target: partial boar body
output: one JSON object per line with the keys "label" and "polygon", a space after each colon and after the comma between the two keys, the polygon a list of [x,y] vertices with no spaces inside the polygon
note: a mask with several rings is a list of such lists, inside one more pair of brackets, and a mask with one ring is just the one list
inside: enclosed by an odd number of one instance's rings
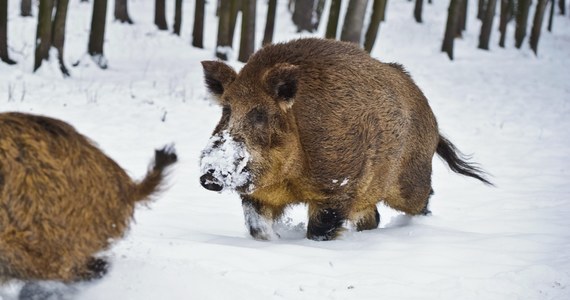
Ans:
{"label": "partial boar body", "polygon": [[336,238],[346,220],[351,221],[360,230],[377,228],[380,218],[376,206],[381,200],[393,208],[411,215],[427,214],[431,187],[432,158],[436,152],[446,161],[453,171],[476,178],[486,183],[483,172],[463,159],[453,145],[439,134],[436,120],[424,95],[401,65],[382,63],[372,58],[365,52],[352,44],[330,40],[314,39],[301,39],[286,43],[267,46],[253,55],[239,73],[222,62],[203,61],[206,86],[223,109],[221,120],[215,129],[210,142],[202,154],[202,169],[201,184],[208,189],[218,191],[225,189],[236,190],[241,196],[246,222],[252,236],[257,239],[269,239],[275,236],[272,227],[273,222],[281,216],[288,205],[307,202],[309,210],[308,238],[316,240],[328,240]]}
{"label": "partial boar body", "polygon": [[133,182],[123,169],[101,151],[87,138],[80,134],[71,126],[61,121],[46,117],[19,113],[0,113],[0,280],[18,279],[27,281],[54,280],[67,283],[98,278],[106,272],[107,261],[93,256],[107,248],[112,240],[122,237],[129,225],[135,204],[152,196],[160,187],[163,182],[166,167],[176,162],[177,158],[173,148],[169,147],[156,151],[154,160],[145,178],[140,183]]}

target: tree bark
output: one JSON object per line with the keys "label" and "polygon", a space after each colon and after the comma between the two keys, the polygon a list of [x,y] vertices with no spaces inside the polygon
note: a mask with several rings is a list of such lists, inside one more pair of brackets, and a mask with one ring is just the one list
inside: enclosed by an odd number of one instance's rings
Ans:
{"label": "tree bark", "polygon": [[[381,22],[385,22],[386,18],[385,13],[386,13],[386,9],[388,2],[388,0],[386,0],[382,2],[381,15]],[[427,2],[431,4],[431,0],[427,0],[429,1]]]}
{"label": "tree bark", "polygon": [[193,35],[192,44],[194,47],[203,48],[203,38],[204,24],[205,4],[205,0],[196,0],[195,6],[195,10],[193,30]]}
{"label": "tree bark", "polygon": [[116,20],[117,20],[122,23],[134,24],[133,23],[133,22],[129,16],[128,11],[128,0],[115,0],[114,16]]}
{"label": "tree bark", "polygon": [[537,51],[544,16],[546,8],[547,0],[538,0],[535,12],[530,38],[530,46],[533,51],[537,56]]}
{"label": "tree bark", "polygon": [[313,23],[313,31],[319,30],[318,29],[319,25],[320,25],[322,14],[324,10],[324,7],[326,3],[326,0],[317,0],[317,4],[315,10],[315,19]]}
{"label": "tree bark", "polygon": [[255,27],[256,5],[256,0],[242,0],[242,23],[241,34],[240,47],[238,59],[241,62],[246,62],[254,51],[255,33]]}
{"label": "tree bark", "polygon": [[526,30],[530,5],[530,0],[519,0],[518,4],[517,21],[515,35],[515,44],[516,48],[520,48],[522,46],[524,39],[526,35]]}
{"label": "tree bark", "polygon": [[423,0],[416,0],[415,3],[414,13],[414,17],[417,23],[422,23],[422,16]]}
{"label": "tree bark", "polygon": [[268,9],[267,14],[266,23],[262,45],[264,46],[272,43],[275,24],[275,23],[277,0],[269,0],[268,5]]}
{"label": "tree bark", "polygon": [[167,22],[166,19],[165,4],[165,0],[155,0],[155,11],[154,22],[156,26],[157,26],[159,30],[167,30],[168,28]]}
{"label": "tree bark", "polygon": [[226,48],[231,48],[230,36],[229,32],[230,28],[231,8],[229,1],[221,1],[219,9],[219,17],[217,39],[216,56],[224,61],[228,59],[227,53],[228,49]]}
{"label": "tree bark", "polygon": [[88,48],[88,53],[93,59],[100,68],[105,69],[107,68],[107,62],[104,56],[103,50],[105,30],[106,20],[107,4],[107,0],[93,0],[93,11],[91,23],[91,27]]}
{"label": "tree bark", "polygon": [[565,15],[566,13],[566,5],[565,0],[559,0],[558,4],[559,4],[560,13],[561,15]]}
{"label": "tree bark", "polygon": [[242,0],[228,0],[231,2],[230,5],[230,11],[229,40],[230,46],[233,48],[234,37],[235,33],[235,26],[237,22],[237,18],[238,14],[242,7]]}
{"label": "tree bark", "polygon": [[481,29],[479,40],[479,49],[489,50],[489,42],[495,14],[496,6],[496,0],[488,0],[484,18]]}
{"label": "tree bark", "polygon": [[180,36],[181,25],[182,19],[182,0],[175,0],[175,10],[173,28],[173,33],[179,36]]}
{"label": "tree bark", "polygon": [[385,6],[384,4],[387,0],[374,0],[373,5],[373,10],[371,18],[370,23],[365,36],[364,47],[365,50],[370,53],[374,45],[379,29],[382,16],[382,10]]}
{"label": "tree bark", "polygon": [[[30,16],[32,16],[32,1],[30,0],[21,0],[21,16],[25,17]],[[8,0],[6,0],[7,3]]]}
{"label": "tree bark", "polygon": [[483,21],[486,15],[486,12],[485,12],[487,4],[488,1],[484,0],[478,0],[478,8],[477,17],[478,19]]}
{"label": "tree bark", "polygon": [[61,72],[66,77],[70,76],[70,74],[64,63],[64,47],[65,37],[66,19],[68,7],[68,0],[58,0],[57,3],[56,11],[53,23],[52,36],[52,46],[57,49],[58,55],[57,53]]}
{"label": "tree bark", "polygon": [[315,4],[314,0],[301,0],[295,2],[295,7],[293,15],[293,22],[297,27],[297,32],[307,31],[309,32],[313,32],[314,28],[312,20],[314,11],[314,4]]}
{"label": "tree bark", "polygon": [[0,4],[0,60],[6,63],[11,65],[17,63],[9,58],[8,48],[7,43],[7,27],[8,5],[8,0],[3,0]]}
{"label": "tree bark", "polygon": [[462,32],[466,30],[467,17],[468,13],[468,0],[462,0],[461,3],[459,11],[457,31],[456,37],[462,37]]}
{"label": "tree bark", "polygon": [[450,3],[448,11],[448,16],[447,20],[445,33],[442,48],[442,52],[446,52],[452,61],[454,56],[453,53],[453,49],[454,39],[458,30],[459,13],[461,7],[464,0],[450,0]]}
{"label": "tree bark", "polygon": [[326,28],[325,38],[330,39],[336,39],[339,18],[341,5],[341,0],[332,0],[331,2],[329,16],[327,24],[327,30]]}
{"label": "tree bark", "polygon": [[499,23],[500,38],[499,45],[499,46],[503,48],[505,47],[506,32],[507,24],[510,18],[510,14],[509,13],[510,11],[509,6],[510,0],[501,0],[500,25]]}
{"label": "tree bark", "polygon": [[38,21],[36,35],[36,43],[34,65],[34,72],[40,67],[43,61],[49,59],[49,50],[51,46],[52,27],[51,23],[54,4],[53,0],[44,0],[39,3]]}
{"label": "tree bark", "polygon": [[368,0],[350,0],[348,6],[342,30],[341,35],[341,40],[355,43],[360,45],[361,38],[365,14]]}
{"label": "tree bark", "polygon": [[555,2],[555,0],[550,0],[550,9],[548,25],[547,30],[550,32],[552,32],[553,22]]}

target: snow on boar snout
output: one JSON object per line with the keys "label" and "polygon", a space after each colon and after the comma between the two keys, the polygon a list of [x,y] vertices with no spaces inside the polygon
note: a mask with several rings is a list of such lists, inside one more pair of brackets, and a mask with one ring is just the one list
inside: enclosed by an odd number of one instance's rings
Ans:
{"label": "snow on boar snout", "polygon": [[226,189],[242,191],[245,192],[251,188],[251,176],[248,166],[250,155],[246,148],[244,143],[234,140],[227,130],[213,136],[209,140],[207,146],[203,149],[200,163],[202,175],[200,178],[200,182],[203,187],[209,190],[216,191],[221,191]]}

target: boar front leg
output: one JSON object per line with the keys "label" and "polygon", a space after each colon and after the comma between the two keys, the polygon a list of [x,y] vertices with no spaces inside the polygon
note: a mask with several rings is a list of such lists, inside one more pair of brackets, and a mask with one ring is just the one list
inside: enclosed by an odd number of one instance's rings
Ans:
{"label": "boar front leg", "polygon": [[276,207],[265,204],[249,196],[242,195],[242,204],[246,225],[252,237],[258,240],[270,240],[279,238],[278,234],[274,232],[273,227],[274,221],[278,219],[283,214],[284,206]]}
{"label": "boar front leg", "polygon": [[307,233],[307,238],[318,241],[334,240],[342,231],[343,224],[347,218],[347,213],[346,208],[336,205],[332,205],[325,203],[313,204],[315,203],[309,203],[309,219]]}

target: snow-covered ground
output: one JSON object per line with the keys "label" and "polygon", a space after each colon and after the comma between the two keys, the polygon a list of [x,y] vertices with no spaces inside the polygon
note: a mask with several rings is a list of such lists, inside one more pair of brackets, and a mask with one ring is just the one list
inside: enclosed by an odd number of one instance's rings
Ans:
{"label": "snow-covered ground", "polygon": [[[73,77],[63,80],[56,63],[47,63],[36,73],[32,73],[36,19],[18,17],[19,1],[11,0],[9,14],[9,41],[11,57],[19,62],[15,67],[0,63],[0,111],[20,111],[48,115],[65,120],[92,139],[135,178],[143,176],[155,148],[174,141],[181,160],[170,175],[169,188],[149,208],[139,207],[129,234],[106,253],[113,265],[107,277],[80,287],[76,299],[538,299],[570,299],[570,25],[568,16],[556,16],[553,34],[543,31],[537,58],[525,43],[523,50],[513,49],[514,24],[510,24],[506,50],[497,46],[498,32],[494,29],[490,52],[478,50],[479,21],[475,19],[476,1],[470,1],[468,27],[463,39],[456,41],[455,61],[451,62],[440,50],[448,4],[447,0],[424,6],[424,24],[417,24],[412,20],[413,2],[399,0],[388,3],[387,22],[382,24],[373,56],[383,61],[395,61],[404,64],[428,97],[444,134],[492,174],[496,189],[450,172],[439,159],[434,159],[432,216],[410,218],[381,206],[381,229],[364,232],[348,231],[337,241],[317,242],[305,239],[306,207],[293,207],[278,226],[282,239],[265,243],[251,239],[246,231],[239,196],[229,193],[220,194],[204,190],[199,183],[199,156],[222,111],[209,100],[203,84],[200,61],[213,59],[217,24],[214,15],[215,1],[207,1],[205,50],[190,47],[193,2],[185,1],[182,37],[156,30],[153,21],[153,1],[130,0],[130,14],[136,24],[131,26],[113,22],[111,0],[105,46],[110,69],[100,71],[86,55],[91,6],[74,0],[70,4],[65,54],[67,64],[82,60],[79,67],[69,67]],[[283,41],[298,37],[286,11],[286,1],[280,1],[275,40]],[[13,299],[21,284],[15,281],[0,288],[0,299]],[[260,41],[266,12],[265,1],[259,1],[257,33]],[[170,22],[174,1],[167,1]],[[239,69],[242,65],[234,60],[230,63]]]}

